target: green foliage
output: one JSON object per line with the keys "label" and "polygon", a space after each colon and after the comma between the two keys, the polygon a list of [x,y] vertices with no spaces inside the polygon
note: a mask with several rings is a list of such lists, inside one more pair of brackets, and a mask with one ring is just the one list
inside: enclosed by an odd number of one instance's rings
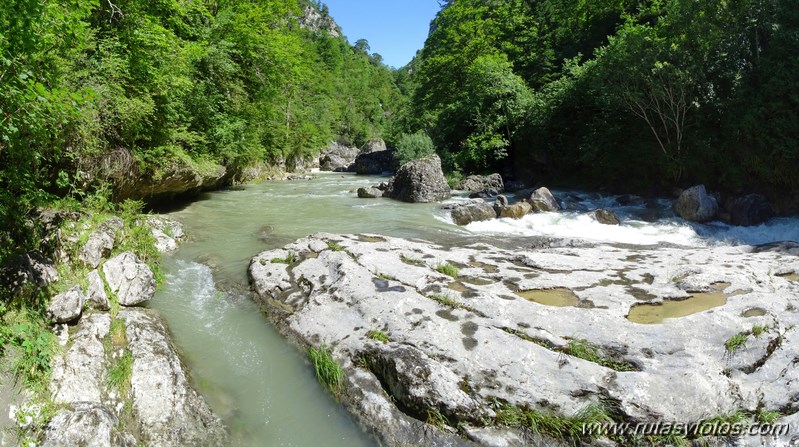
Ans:
{"label": "green foliage", "polygon": [[295,263],[298,259],[295,253],[291,252],[288,252],[288,255],[284,258],[273,258],[270,263],[290,264],[288,265]]}
{"label": "green foliage", "polygon": [[342,246],[338,243],[334,241],[328,241],[327,244],[328,248],[332,251],[336,252],[345,251],[344,247]]}
{"label": "green foliage", "polygon": [[767,325],[754,325],[751,330],[751,334],[755,337],[757,338],[761,336],[763,334],[769,331],[770,327]]}
{"label": "green foliage", "polygon": [[375,341],[377,341],[383,343],[388,343],[390,340],[389,335],[384,332],[380,330],[371,330],[367,333],[367,337]]}
{"label": "green foliage", "polygon": [[449,263],[444,262],[436,266],[435,270],[445,275],[449,276],[456,279],[459,273],[459,269],[455,266]]}
{"label": "green foliage", "polygon": [[632,371],[636,369],[627,362],[615,360],[606,356],[602,355],[600,349],[584,339],[573,338],[569,340],[564,352],[575,357],[595,363],[617,371]]}
{"label": "green foliage", "polygon": [[117,392],[122,396],[126,396],[130,387],[133,361],[133,355],[129,350],[125,349],[117,358],[113,358],[109,366],[106,382],[108,387]]}
{"label": "green foliage", "polygon": [[778,411],[768,411],[762,410],[757,413],[757,421],[762,424],[773,424],[781,417],[781,413]]}
{"label": "green foliage", "polygon": [[321,384],[325,385],[336,397],[344,390],[344,374],[343,370],[333,357],[331,348],[323,344],[318,348],[311,347],[308,352],[309,357],[314,368],[317,378]]}
{"label": "green foliage", "polygon": [[602,402],[593,402],[571,417],[563,416],[550,411],[542,411],[527,409],[505,403],[496,408],[495,424],[516,427],[526,427],[537,433],[545,434],[561,441],[570,440],[576,444],[586,441],[590,441],[583,432],[583,427],[601,423],[613,423],[612,412]]}
{"label": "green foliage", "polygon": [[729,355],[734,355],[738,351],[744,347],[748,339],[748,333],[742,332],[734,335],[725,341],[724,345],[726,350]]}
{"label": "green foliage", "polygon": [[447,426],[450,425],[448,420],[438,409],[434,408],[428,408],[427,413],[427,418],[426,423],[436,427],[442,429]]}
{"label": "green foliage", "polygon": [[424,261],[420,259],[407,257],[403,255],[400,256],[401,261],[407,264],[417,266],[423,266],[425,265]]}
{"label": "green foliage", "polygon": [[14,350],[14,363],[12,367],[15,377],[28,388],[38,392],[46,391],[51,365],[51,360],[57,349],[55,337],[47,328],[43,317],[28,310],[9,310],[2,306],[3,315],[0,324],[0,339],[2,343],[3,355],[7,354],[9,349]]}
{"label": "green foliage", "polygon": [[402,134],[397,145],[395,157],[401,165],[411,161],[424,158],[435,154],[435,147],[431,138],[425,133],[420,131],[412,134]]}

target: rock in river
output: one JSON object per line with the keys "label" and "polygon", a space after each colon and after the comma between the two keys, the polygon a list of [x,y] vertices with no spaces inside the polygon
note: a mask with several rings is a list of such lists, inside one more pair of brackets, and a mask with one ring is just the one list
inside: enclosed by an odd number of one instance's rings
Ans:
{"label": "rock in river", "polygon": [[472,222],[488,220],[496,218],[497,215],[492,205],[482,200],[477,200],[455,207],[451,212],[451,216],[454,222],[458,225],[466,225]]}
{"label": "rock in river", "polygon": [[434,202],[444,200],[450,197],[451,191],[442,172],[440,158],[436,155],[422,159],[411,161],[400,167],[395,176],[390,180],[386,194],[389,197],[406,202],[421,203]]}
{"label": "rock in river", "polygon": [[[394,238],[317,234],[276,250],[262,252],[250,262],[249,273],[256,297],[281,332],[304,347],[327,345],[346,374],[346,388],[341,397],[348,409],[386,445],[556,445],[555,441],[534,433],[500,425],[509,407],[572,418],[585,409],[604,405],[616,420],[630,422],[676,421],[690,423],[738,412],[755,414],[762,409],[781,412],[777,422],[789,422],[799,407],[799,363],[793,361],[799,337],[799,313],[794,311],[799,287],[788,273],[799,272],[799,258],[789,252],[738,247],[678,248],[572,244],[531,249],[502,249],[482,243],[460,248]],[[459,268],[454,278],[436,271],[443,262]],[[298,260],[290,265],[271,261],[292,252]],[[762,445],[759,438],[740,437],[738,445]],[[446,430],[417,427],[432,419]],[[744,337],[744,342],[731,350],[728,339]],[[787,445],[791,435],[774,440],[769,445]],[[372,339],[373,330],[383,332],[387,342]],[[327,242],[334,242],[345,250],[331,250]],[[725,440],[713,438],[709,445],[720,445]]]}
{"label": "rock in river", "polygon": [[716,215],[718,211],[718,204],[715,198],[709,195],[706,190],[704,185],[697,185],[682,192],[674,205],[675,212],[682,217],[687,220],[698,222],[706,222],[712,220]]}
{"label": "rock in river", "polygon": [[548,188],[542,187],[535,190],[530,197],[530,202],[533,212],[539,213],[540,212],[552,212],[560,210],[560,206]]}

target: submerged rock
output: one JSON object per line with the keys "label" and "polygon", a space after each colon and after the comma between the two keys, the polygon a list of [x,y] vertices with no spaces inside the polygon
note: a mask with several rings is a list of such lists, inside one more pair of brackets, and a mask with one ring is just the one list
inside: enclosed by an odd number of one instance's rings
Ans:
{"label": "submerged rock", "polygon": [[458,225],[467,225],[472,222],[479,221],[490,220],[496,218],[497,214],[491,204],[480,200],[457,206],[451,212],[451,216],[454,222]]}
{"label": "submerged rock", "polygon": [[386,196],[402,201],[416,203],[426,203],[444,200],[450,197],[451,191],[442,172],[440,158],[436,155],[426,158],[409,162],[402,166],[390,181],[386,192]]}
{"label": "submerged rock", "polygon": [[674,205],[674,209],[677,214],[687,220],[697,222],[706,222],[712,220],[716,215],[718,211],[718,204],[715,198],[709,195],[706,190],[704,185],[697,185],[682,192]]}
{"label": "submerged rock", "polygon": [[[616,419],[636,424],[659,420],[691,423],[741,411],[754,414],[761,408],[791,410],[799,399],[799,365],[792,361],[799,332],[790,329],[799,323],[799,313],[792,311],[797,286],[792,276],[773,276],[774,272],[799,271],[797,257],[784,250],[747,251],[737,247],[696,248],[689,251],[675,247],[634,248],[606,245],[541,245],[532,250],[496,248],[483,243],[467,247],[451,247],[387,237],[366,242],[359,236],[316,234],[277,250],[265,251],[253,259],[248,270],[257,300],[266,307],[267,314],[283,334],[305,346],[329,345],[345,372],[347,387],[341,398],[349,410],[386,445],[402,445],[412,439],[424,445],[521,445],[555,445],[531,433],[492,423],[498,403],[570,418],[589,406],[610,402]],[[421,424],[433,417],[446,428],[442,431],[426,425],[423,431],[437,437],[435,443],[414,438]],[[442,262],[460,267],[455,279],[435,271]],[[728,340],[742,333],[746,342],[731,352]],[[292,252],[298,260],[290,265],[270,262]],[[373,329],[385,332],[388,342],[377,342],[368,335]],[[759,439],[740,437],[737,446],[761,445]],[[330,251],[327,242],[333,240],[347,251]],[[462,433],[470,439],[458,438],[455,427],[470,425]],[[557,298],[568,293],[571,301],[563,305]],[[654,320],[638,319],[648,312],[657,314]],[[786,445],[789,439],[783,437],[771,445]],[[753,334],[753,326],[761,326],[758,337]],[[756,304],[758,313],[747,312]]]}
{"label": "submerged rock", "polygon": [[618,217],[613,211],[604,209],[597,209],[591,214],[597,222],[607,225],[621,225]]}
{"label": "submerged rock", "polygon": [[125,252],[107,261],[102,268],[106,281],[111,291],[116,294],[120,304],[124,306],[134,306],[150,300],[154,296],[156,284],[154,274],[148,265],[140,261],[136,255],[130,252]]}

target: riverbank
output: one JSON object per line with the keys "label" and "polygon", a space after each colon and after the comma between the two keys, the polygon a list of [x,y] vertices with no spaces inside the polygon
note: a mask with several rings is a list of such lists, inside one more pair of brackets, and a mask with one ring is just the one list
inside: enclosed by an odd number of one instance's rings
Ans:
{"label": "riverbank", "polygon": [[[713,420],[797,424],[795,403],[799,390],[790,385],[799,371],[792,366],[792,344],[796,342],[797,244],[779,244],[763,248],[725,247],[685,250],[681,248],[651,249],[589,244],[555,248],[528,247],[509,251],[487,245],[449,246],[370,235],[319,234],[257,255],[249,269],[256,296],[279,331],[303,348],[330,349],[330,358],[343,368],[345,385],[337,392],[350,410],[387,445],[447,445],[461,438],[483,445],[527,445],[531,429],[535,443],[591,441],[578,432],[583,423],[606,422],[647,423],[657,421],[692,423]],[[742,438],[739,445],[778,445],[787,439]],[[721,445],[721,438],[703,438],[711,445]],[[420,421],[439,428],[420,430]]]}

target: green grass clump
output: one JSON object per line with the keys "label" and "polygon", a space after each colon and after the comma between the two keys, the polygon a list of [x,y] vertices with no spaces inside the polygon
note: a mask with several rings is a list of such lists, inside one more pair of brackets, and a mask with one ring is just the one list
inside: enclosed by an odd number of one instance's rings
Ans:
{"label": "green grass clump", "polygon": [[434,294],[427,297],[443,305],[454,308],[460,308],[460,304],[456,301],[450,296],[446,294]]}
{"label": "green grass clump", "polygon": [[754,325],[752,328],[751,332],[753,336],[757,338],[768,331],[770,329],[768,325]]}
{"label": "green grass clump", "polygon": [[109,367],[106,382],[109,388],[116,390],[122,397],[126,396],[130,387],[132,372],[133,357],[131,352],[129,350],[125,349],[122,355],[115,359],[113,359]]}
{"label": "green grass clump", "polygon": [[727,353],[731,355],[735,353],[744,347],[748,339],[748,333],[742,332],[732,336],[725,342],[725,346]]}
{"label": "green grass clump", "polygon": [[381,342],[384,343],[388,343],[390,340],[389,335],[384,332],[380,330],[371,330],[367,333],[367,337],[375,341]]}
{"label": "green grass clump", "polygon": [[562,416],[550,411],[543,411],[520,408],[514,405],[504,404],[496,410],[495,424],[513,427],[525,427],[536,433],[547,435],[561,441],[571,440],[575,445],[584,440],[589,440],[583,432],[583,427],[594,424],[613,422],[611,411],[602,403],[596,402],[588,405],[573,416]]}
{"label": "green grass clump", "polygon": [[435,270],[445,275],[449,276],[453,278],[457,278],[459,271],[459,269],[453,265],[448,263],[443,263],[436,266]]}
{"label": "green grass clump", "polygon": [[297,257],[295,253],[291,252],[289,252],[287,256],[284,258],[275,258],[271,259],[271,263],[289,264],[288,265],[295,263],[297,261]]}
{"label": "green grass clump", "polygon": [[310,360],[313,365],[317,378],[321,384],[325,385],[334,395],[338,396],[344,388],[344,374],[343,370],[333,357],[331,348],[323,344],[318,349],[311,347],[308,352]]}
{"label": "green grass clump", "polygon": [[425,264],[423,260],[415,258],[407,257],[401,254],[400,259],[401,261],[407,264],[417,266],[422,266]]}
{"label": "green grass clump", "polygon": [[328,240],[327,245],[329,249],[335,252],[345,251],[345,248],[338,243],[334,241],[329,241]]}
{"label": "green grass clump", "polygon": [[569,340],[564,352],[572,356],[588,361],[592,362],[611,369],[622,372],[627,371],[633,371],[636,369],[627,362],[617,361],[602,355],[598,347],[593,345],[584,339],[579,339],[575,338]]}
{"label": "green grass clump", "polygon": [[427,411],[427,423],[441,429],[450,424],[448,420],[438,409],[434,408],[429,408]]}
{"label": "green grass clump", "polygon": [[759,423],[766,424],[774,424],[781,415],[781,413],[777,411],[759,411],[757,415],[757,419]]}

